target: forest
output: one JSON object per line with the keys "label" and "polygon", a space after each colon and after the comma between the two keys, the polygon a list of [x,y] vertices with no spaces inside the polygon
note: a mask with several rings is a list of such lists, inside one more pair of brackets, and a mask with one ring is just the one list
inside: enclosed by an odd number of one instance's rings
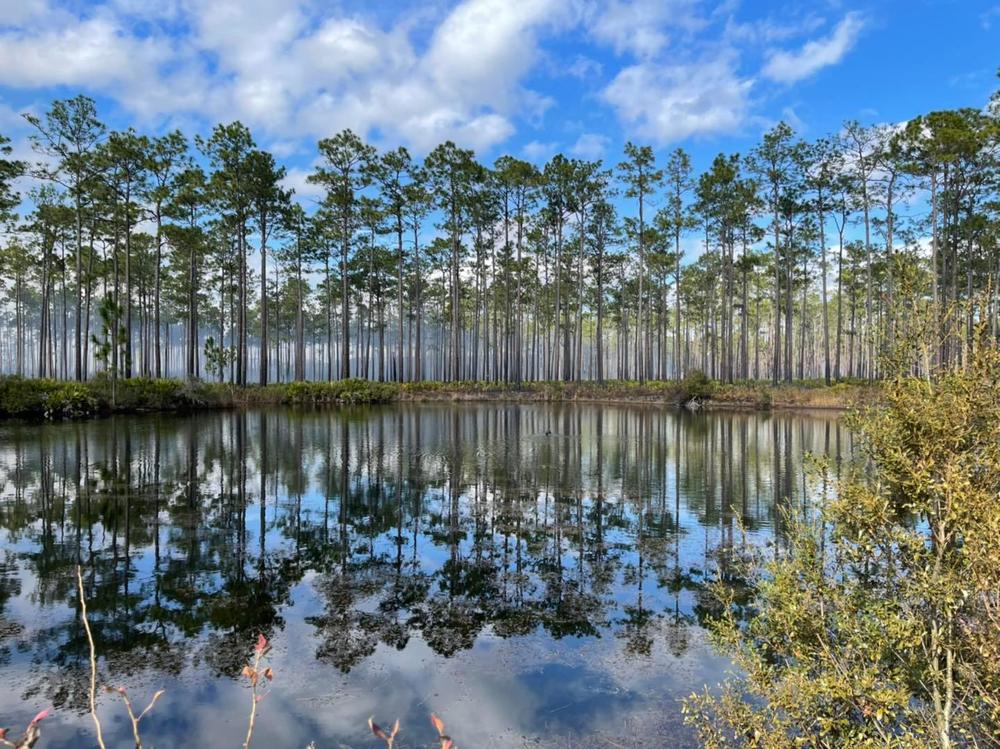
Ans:
{"label": "forest", "polygon": [[206,137],[109,130],[90,97],[54,101],[43,116],[28,115],[35,161],[13,160],[9,139],[0,135],[0,207],[2,211],[0,360],[5,374],[83,381],[95,378],[164,377],[248,384],[356,378],[384,381],[648,381],[680,378],[696,369],[719,381],[878,379],[882,358],[913,319],[930,320],[939,344],[911,354],[914,373],[966,362],[976,326],[998,335],[1000,97],[982,107],[920,113],[904,123],[866,125],[850,120],[836,133],[806,142],[783,122],[771,127],[747,154],[720,154],[699,174],[682,148],[664,154],[630,141],[616,164],[556,156],[540,167],[506,154],[488,165],[450,141],[418,159],[402,147],[380,152],[349,129],[318,141],[316,168],[307,178],[323,196],[301,200],[287,186],[287,171],[241,122],[216,125]]}
{"label": "forest", "polygon": [[[88,716],[100,747],[127,724],[108,718],[108,703],[122,697],[139,748],[139,723],[166,689],[170,697],[146,724],[151,735],[177,745],[218,731],[236,693],[249,697],[248,749],[263,694],[310,695],[332,683],[329,694],[268,704],[257,746],[369,740],[362,716],[444,709],[463,746],[526,746],[570,746],[573,737],[618,730],[609,746],[663,746],[663,736],[687,737],[708,749],[865,746],[967,748],[1000,744],[1000,512],[1000,90],[980,106],[928,112],[894,124],[847,121],[832,135],[806,139],[783,121],[768,127],[748,153],[720,154],[700,172],[689,153],[629,141],[609,163],[556,155],[541,167],[507,154],[488,164],[450,140],[423,154],[379,149],[348,129],[318,141],[305,195],[293,192],[291,171],[238,121],[192,136],[111,129],[87,95],[53,101],[42,115],[29,114],[31,159],[0,138],[0,416],[76,416],[189,407],[185,420],[153,414],[36,425],[3,419],[0,443],[0,663],[11,676],[3,720],[28,727],[14,747],[34,747],[42,718],[54,748],[78,746]],[[663,407],[668,392],[750,391],[763,382],[863,393],[853,414],[696,414]],[[643,403],[506,403],[515,388],[548,402],[550,392],[618,384]],[[417,391],[454,396],[458,390],[501,392],[495,403],[353,408]],[[435,712],[431,725],[404,724],[418,742],[454,746]],[[163,683],[137,720],[123,683]],[[202,409],[201,392],[243,409]],[[276,403],[351,407],[268,411]],[[369,731],[391,749],[391,736],[370,719]],[[110,381],[111,409],[95,400]]]}

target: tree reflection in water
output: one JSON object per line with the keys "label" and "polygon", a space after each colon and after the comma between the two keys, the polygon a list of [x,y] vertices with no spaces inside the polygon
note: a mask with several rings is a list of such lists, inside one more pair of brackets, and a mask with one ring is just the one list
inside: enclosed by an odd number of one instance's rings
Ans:
{"label": "tree reflection in water", "polygon": [[806,502],[801,458],[805,450],[837,456],[849,449],[848,437],[836,418],[741,413],[689,414],[668,410],[588,405],[492,405],[411,406],[299,413],[290,410],[214,413],[191,417],[122,417],[78,423],[0,426],[0,666],[17,670],[17,699],[80,711],[86,708],[86,639],[75,610],[74,568],[82,564],[94,633],[104,658],[100,667],[116,681],[197,678],[224,683],[237,677],[259,632],[278,644],[290,621],[305,635],[290,645],[285,668],[330,668],[348,675],[381,647],[405,652],[417,639],[437,657],[454,657],[499,640],[532,642],[559,663],[581,658],[580,643],[613,642],[617,659],[650,660],[658,647],[675,660],[684,658],[693,640],[703,647],[699,619],[706,614],[705,580],[727,573],[727,550],[781,537],[779,505]]}

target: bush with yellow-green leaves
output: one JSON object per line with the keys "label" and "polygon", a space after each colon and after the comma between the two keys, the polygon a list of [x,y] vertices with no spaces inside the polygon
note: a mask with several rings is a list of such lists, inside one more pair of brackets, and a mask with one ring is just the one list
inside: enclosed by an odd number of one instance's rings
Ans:
{"label": "bush with yellow-green leaves", "polygon": [[749,597],[720,582],[715,590],[720,606],[713,627],[718,642],[743,673],[716,689],[690,696],[685,705],[686,717],[710,749],[729,747],[984,747],[1000,745],[1000,355],[994,345],[983,345],[971,354],[964,368],[944,372],[931,380],[900,376],[885,383],[880,403],[854,414],[853,422],[861,447],[857,465],[837,482],[830,500],[817,513],[786,513],[788,540],[779,553],[763,549],[741,560],[741,581],[750,585]]}

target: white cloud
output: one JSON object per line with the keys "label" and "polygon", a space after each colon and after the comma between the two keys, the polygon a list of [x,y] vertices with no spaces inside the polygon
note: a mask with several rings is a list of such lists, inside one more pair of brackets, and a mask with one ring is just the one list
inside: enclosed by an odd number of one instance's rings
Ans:
{"label": "white cloud", "polygon": [[18,0],[14,2],[4,4],[2,21],[4,25],[17,26],[37,19],[51,12],[45,0]]}
{"label": "white cloud", "polygon": [[303,142],[292,140],[277,140],[265,145],[267,150],[279,159],[283,159],[298,154],[307,152],[311,150],[311,143],[308,148]]}
{"label": "white cloud", "polygon": [[981,28],[985,31],[989,31],[992,28],[994,21],[1000,18],[1000,5],[993,5],[979,15]]}
{"label": "white cloud", "polygon": [[116,21],[105,13],[80,22],[41,29],[34,32],[15,30],[0,34],[0,80],[7,85],[29,88],[56,85],[85,86],[107,86],[129,84],[150,73],[169,56],[166,45],[150,39],[142,39],[127,35]]}
{"label": "white cloud", "polygon": [[598,3],[600,11],[591,11],[590,32],[596,40],[611,45],[618,54],[629,53],[641,58],[650,58],[661,52],[671,39],[667,31],[668,27],[687,32],[700,30],[706,22],[698,16],[698,0],[613,0],[607,3]]}
{"label": "white cloud", "polygon": [[587,132],[580,135],[575,143],[569,148],[569,152],[574,156],[589,160],[595,160],[603,158],[610,143],[610,139],[606,136],[596,133]]}
{"label": "white cloud", "polygon": [[727,18],[724,29],[724,35],[729,41],[751,44],[771,44],[814,32],[823,26],[825,22],[822,17],[811,13],[801,18],[789,18],[782,16],[779,21],[771,18],[743,21],[739,21],[732,17]]}
{"label": "white cloud", "polygon": [[600,62],[583,55],[578,55],[571,64],[564,69],[564,72],[573,77],[583,79],[601,75],[603,68]]}
{"label": "white cloud", "polygon": [[537,163],[543,163],[553,156],[558,148],[558,144],[554,142],[542,142],[534,139],[523,146],[522,152],[527,160]]}
{"label": "white cloud", "polygon": [[429,51],[422,61],[422,68],[445,92],[463,100],[473,97],[481,98],[486,102],[502,109],[510,104],[510,97],[517,92],[512,83],[520,78],[536,60],[536,28],[549,22],[564,11],[560,0],[467,0],[455,8],[435,31]]}
{"label": "white cloud", "polygon": [[[584,94],[610,106],[633,135],[661,142],[737,130],[751,115],[751,77],[740,69],[745,52],[813,32],[822,19],[809,14],[785,20],[734,21],[734,4],[710,6],[702,0],[460,0],[446,5],[435,1],[409,13],[371,7],[355,12],[313,0],[164,0],[152,11],[140,0],[22,0],[0,23],[0,85],[28,90],[65,87],[114,100],[140,128],[197,127],[220,121],[243,120],[261,140],[293,155],[296,147],[348,127],[376,141],[405,144],[420,155],[447,138],[481,151],[507,140],[522,122],[538,128],[554,100],[530,83],[540,75],[553,79],[577,76]],[[799,50],[769,52],[764,76],[790,83],[842,58],[864,26],[861,15],[849,13],[827,37],[808,42]],[[568,29],[626,57],[619,61],[583,56],[576,47],[557,63],[562,47],[547,44]],[[607,147],[604,136],[586,132],[571,148],[580,155],[595,157]],[[575,133],[600,126],[571,127]]]}
{"label": "white cloud", "polygon": [[793,106],[787,106],[782,109],[782,119],[800,136],[804,134],[807,129],[806,124],[798,114]]}
{"label": "white cloud", "polygon": [[571,0],[463,0],[437,21],[430,34],[416,33],[410,16],[385,29],[366,17],[337,12],[317,17],[317,6],[305,0],[175,0],[151,16],[134,0],[112,0],[79,13],[45,7],[44,0],[32,0],[35,9],[19,14],[20,25],[0,29],[0,85],[29,89],[70,85],[92,94],[105,94],[142,119],[158,121],[196,116],[211,121],[241,120],[278,138],[324,137],[346,126],[425,150],[448,138],[480,150],[496,144],[513,133],[515,116],[536,117],[552,102],[520,82],[539,60],[539,33],[566,20]]}
{"label": "white cloud", "polygon": [[737,131],[745,119],[749,108],[748,96],[753,80],[739,78],[729,58],[724,56],[714,59],[671,65],[641,63],[623,69],[603,92],[603,96],[616,110],[620,119],[640,136],[662,144],[694,136]]}
{"label": "white cloud", "polygon": [[284,179],[281,184],[284,189],[294,189],[294,198],[299,202],[306,205],[320,201],[324,193],[324,188],[320,185],[308,181],[308,176],[315,171],[315,164],[307,169],[296,167],[288,169]]}
{"label": "white cloud", "polygon": [[[400,140],[422,152],[447,139],[478,149],[488,148],[513,134],[512,116],[535,112],[546,100],[521,86],[519,82],[537,61],[537,29],[560,18],[563,0],[504,2],[500,0],[467,0],[454,8],[434,30],[425,52],[416,50],[407,28],[398,27],[385,31],[357,18],[327,18],[317,30],[290,44],[290,69],[279,80],[292,82],[285,96],[299,126],[313,135],[325,135],[347,126],[366,134],[376,129],[386,139]],[[263,90],[260,102],[271,100],[278,93]]]}
{"label": "white cloud", "polygon": [[837,25],[829,35],[819,39],[808,41],[797,51],[775,51],[771,52],[762,72],[765,77],[781,83],[794,83],[809,77],[823,68],[838,63],[853,47],[865,24],[863,17],[859,14],[853,12],[847,14]]}
{"label": "white cloud", "polygon": [[16,130],[24,129],[28,126],[23,117],[24,110],[15,109],[4,102],[0,101],[0,131],[9,137],[11,129]]}
{"label": "white cloud", "polygon": [[363,74],[377,69],[384,53],[402,53],[403,59],[395,62],[412,63],[412,58],[399,39],[395,39],[355,19],[332,18],[326,20],[317,31],[298,44],[299,64],[310,66],[310,75],[329,84],[352,75]]}

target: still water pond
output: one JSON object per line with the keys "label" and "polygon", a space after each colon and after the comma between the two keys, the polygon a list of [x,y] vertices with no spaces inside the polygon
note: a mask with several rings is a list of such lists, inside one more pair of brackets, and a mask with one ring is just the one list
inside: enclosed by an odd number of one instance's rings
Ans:
{"label": "still water pond", "polygon": [[[692,414],[650,407],[491,405],[411,405],[316,412],[281,410],[209,413],[192,417],[126,417],[42,426],[0,424],[0,725],[23,726],[40,707],[55,706],[39,748],[93,746],[87,709],[87,643],[77,610],[75,566],[81,564],[105,684],[127,685],[137,701],[161,688],[167,692],[143,726],[148,747],[241,746],[250,696],[239,675],[261,631],[273,642],[274,683],[262,704],[255,747],[372,747],[365,719],[403,720],[399,747],[431,747],[434,733],[426,716],[439,713],[459,747],[546,747],[687,746],[692,739],[682,725],[678,699],[725,676],[729,664],[713,652],[701,623],[710,602],[703,591],[730,547],[781,539],[781,507],[806,502],[805,453],[847,454],[850,436],[835,415],[728,413]],[[130,732],[122,707],[106,694],[100,703],[110,747],[127,746]]]}

